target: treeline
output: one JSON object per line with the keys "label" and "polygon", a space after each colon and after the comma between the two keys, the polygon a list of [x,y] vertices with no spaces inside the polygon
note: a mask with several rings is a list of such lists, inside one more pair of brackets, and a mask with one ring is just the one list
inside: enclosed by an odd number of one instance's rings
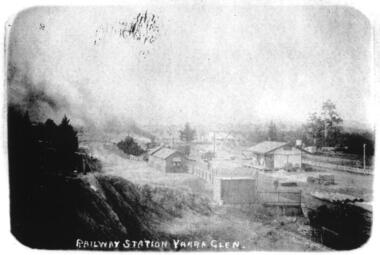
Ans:
{"label": "treeline", "polygon": [[273,122],[270,122],[265,128],[257,126],[247,134],[247,140],[251,143],[255,144],[267,140],[289,142],[295,144],[295,140],[301,140],[304,146],[316,146],[317,148],[328,147],[332,147],[334,151],[347,153],[351,154],[362,155],[364,151],[364,144],[366,149],[365,152],[367,156],[374,156],[374,136],[372,133],[365,131],[345,131],[342,124],[343,120],[338,113],[335,105],[332,101],[328,100],[323,104],[319,113],[315,112],[310,114],[307,122],[300,126],[287,129],[277,125]]}
{"label": "treeline", "polygon": [[32,123],[28,114],[24,112],[15,106],[8,106],[8,145],[11,212],[11,232],[23,243],[35,247],[50,247],[46,242],[61,242],[64,237],[69,236],[68,231],[72,231],[77,226],[69,223],[69,218],[65,210],[69,211],[73,209],[68,206],[72,201],[64,201],[63,197],[71,198],[78,195],[75,190],[62,188],[68,183],[79,179],[75,177],[75,172],[99,171],[101,166],[99,161],[83,152],[78,148],[78,140],[77,133],[66,116],[58,126],[54,121],[48,120],[44,123]]}
{"label": "treeline", "polygon": [[[10,162],[11,164],[19,162],[31,167],[34,174],[40,173],[59,174],[70,174],[74,172],[78,172],[99,171],[101,167],[100,162],[79,149],[77,132],[70,123],[69,119],[65,115],[60,124],[57,125],[53,120],[49,119],[44,123],[32,123],[27,112],[24,113],[15,107],[9,107],[8,116],[8,138]],[[86,167],[84,162],[91,163],[91,167]]]}
{"label": "treeline", "polygon": [[251,145],[269,140],[276,141],[288,142],[294,145],[296,140],[301,140],[304,146],[311,146],[315,145],[317,148],[321,148],[325,146],[334,147],[335,151],[358,155],[363,155],[363,145],[365,144],[366,151],[365,152],[367,156],[373,156],[374,154],[375,138],[373,133],[366,131],[348,131],[342,130],[332,133],[332,135],[327,135],[326,141],[323,141],[323,135],[316,138],[310,135],[310,131],[306,125],[290,130],[286,130],[279,128],[273,122],[266,128],[256,129],[245,134],[244,134],[250,146]]}

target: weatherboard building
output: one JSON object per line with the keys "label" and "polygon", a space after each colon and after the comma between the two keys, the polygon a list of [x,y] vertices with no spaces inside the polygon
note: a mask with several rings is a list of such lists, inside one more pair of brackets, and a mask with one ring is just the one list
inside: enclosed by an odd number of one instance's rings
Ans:
{"label": "weatherboard building", "polygon": [[266,170],[288,168],[296,168],[301,167],[302,159],[302,151],[296,147],[284,142],[269,141],[265,141],[247,149],[245,153],[250,153],[252,160],[252,165],[253,167]]}
{"label": "weatherboard building", "polygon": [[149,165],[163,172],[170,173],[178,173],[185,172],[187,171],[185,158],[184,154],[178,151],[167,148],[159,148],[158,150],[154,150],[153,152],[149,154]]}

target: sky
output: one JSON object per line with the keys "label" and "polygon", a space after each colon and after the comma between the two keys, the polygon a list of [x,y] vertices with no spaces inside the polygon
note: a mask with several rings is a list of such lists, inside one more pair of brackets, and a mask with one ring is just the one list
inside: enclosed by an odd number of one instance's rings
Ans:
{"label": "sky", "polygon": [[[11,100],[25,100],[25,86],[44,91],[46,95],[61,103],[59,114],[67,113],[76,124],[109,125],[115,120],[127,122],[133,120],[142,124],[182,124],[186,122],[209,125],[220,123],[230,123],[267,121],[304,122],[311,112],[320,111],[323,102],[329,99],[336,104],[337,110],[346,122],[371,123],[369,117],[371,58],[371,24],[365,16],[353,8],[332,6],[266,6],[242,5],[209,5],[195,2],[187,4],[157,5],[145,8],[140,6],[112,7],[42,7],[28,9],[19,13],[11,24],[8,53],[8,61],[18,70],[8,85],[17,89],[9,91]],[[122,23],[131,24],[139,13],[146,13],[149,21],[155,19],[154,30],[144,31],[154,40],[146,42],[128,34],[121,36],[120,29]]]}

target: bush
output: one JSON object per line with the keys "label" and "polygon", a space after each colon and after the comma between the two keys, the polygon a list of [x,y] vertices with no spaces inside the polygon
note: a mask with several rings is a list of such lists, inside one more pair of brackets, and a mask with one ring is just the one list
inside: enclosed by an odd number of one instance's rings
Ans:
{"label": "bush", "polygon": [[117,147],[125,153],[129,155],[139,156],[146,152],[136,143],[132,137],[128,136],[123,140],[118,143],[117,142]]}

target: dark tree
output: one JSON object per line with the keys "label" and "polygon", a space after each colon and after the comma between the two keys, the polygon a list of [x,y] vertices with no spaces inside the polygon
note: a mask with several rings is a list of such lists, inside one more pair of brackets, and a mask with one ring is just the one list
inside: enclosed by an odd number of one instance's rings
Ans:
{"label": "dark tree", "polygon": [[188,143],[194,140],[196,135],[196,130],[191,128],[189,123],[186,123],[185,126],[184,130],[179,131],[180,133],[180,139]]}
{"label": "dark tree", "polygon": [[142,155],[145,151],[138,145],[131,136],[127,136],[124,140],[117,143],[117,147],[125,153],[131,155],[138,156]]}
{"label": "dark tree", "polygon": [[321,119],[323,120],[324,132],[324,145],[327,146],[334,146],[336,145],[342,130],[340,125],[343,121],[343,120],[339,115],[336,110],[336,106],[335,105],[331,100],[327,100],[327,101],[323,103],[322,108]]}
{"label": "dark tree", "polygon": [[268,128],[268,140],[273,141],[279,140],[278,139],[277,128],[274,122],[272,121],[271,121]]}
{"label": "dark tree", "polygon": [[323,121],[317,113],[312,113],[309,117],[307,124],[305,126],[306,140],[307,144],[312,145],[314,145],[318,147],[321,147],[323,142],[323,129],[324,131],[323,125]]}
{"label": "dark tree", "polygon": [[335,104],[330,100],[327,101],[322,104],[322,110],[320,114],[312,113],[309,117],[308,123],[305,126],[305,130],[307,139],[307,143],[314,145],[318,147],[327,146],[335,146],[338,144],[342,128],[341,127],[342,119],[337,112]]}
{"label": "dark tree", "polygon": [[343,147],[347,153],[359,155],[360,157],[363,155],[364,149],[364,143],[366,148],[365,150],[367,165],[368,165],[372,164],[371,159],[372,161],[372,156],[374,155],[375,141],[374,135],[368,132],[358,133],[360,132],[354,133],[348,133],[346,132],[341,134],[340,138],[341,142],[341,147]]}
{"label": "dark tree", "polygon": [[66,114],[58,127],[59,143],[58,145],[60,150],[65,153],[73,153],[77,151],[78,149],[78,140],[77,133],[74,129],[70,123],[70,121],[67,117]]}

